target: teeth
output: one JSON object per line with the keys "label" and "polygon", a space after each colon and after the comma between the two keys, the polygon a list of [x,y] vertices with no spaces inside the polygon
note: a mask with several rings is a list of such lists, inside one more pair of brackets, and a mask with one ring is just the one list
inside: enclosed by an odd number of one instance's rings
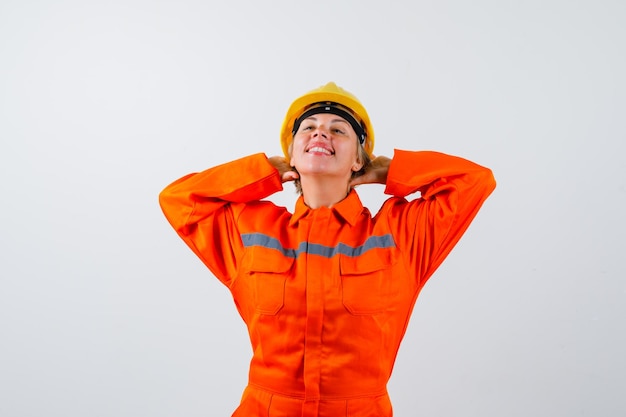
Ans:
{"label": "teeth", "polygon": [[324,153],[328,155],[332,154],[331,153],[330,151],[321,147],[313,147],[309,149],[309,152],[315,152]]}

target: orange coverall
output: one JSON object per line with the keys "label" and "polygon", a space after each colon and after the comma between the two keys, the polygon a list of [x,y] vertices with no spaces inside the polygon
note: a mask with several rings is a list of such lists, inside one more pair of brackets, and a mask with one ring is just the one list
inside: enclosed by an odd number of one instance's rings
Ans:
{"label": "orange coverall", "polygon": [[[160,195],[160,204],[167,218],[179,235],[220,281],[230,289],[239,313],[247,326],[253,350],[248,383],[234,417],[391,417],[393,411],[385,388],[415,302],[422,287],[458,241],[495,185],[491,170],[464,159],[430,151],[415,152],[396,150],[389,169],[385,192],[391,195],[374,218],[353,189],[343,201],[330,208],[309,209],[300,196],[293,213],[262,199],[283,189],[279,174],[263,154],[256,154],[181,178],[164,189]],[[418,191],[422,195],[409,202],[404,197]]]}

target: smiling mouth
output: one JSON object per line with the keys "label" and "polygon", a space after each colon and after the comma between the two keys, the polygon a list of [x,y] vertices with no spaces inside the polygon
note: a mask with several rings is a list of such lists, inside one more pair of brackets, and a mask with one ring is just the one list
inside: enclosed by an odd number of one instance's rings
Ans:
{"label": "smiling mouth", "polygon": [[334,152],[331,151],[322,147],[316,146],[314,146],[307,150],[307,153],[318,153],[326,155],[334,155]]}

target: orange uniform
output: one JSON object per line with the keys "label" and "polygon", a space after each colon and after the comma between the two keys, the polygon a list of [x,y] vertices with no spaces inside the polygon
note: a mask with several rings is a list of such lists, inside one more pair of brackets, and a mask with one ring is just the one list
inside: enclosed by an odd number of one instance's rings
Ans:
{"label": "orange uniform", "polygon": [[[160,195],[161,207],[174,229],[220,281],[230,289],[238,310],[247,326],[253,350],[248,385],[234,417],[390,417],[392,413],[386,386],[415,301],[422,287],[458,241],[495,185],[491,170],[464,159],[430,151],[413,152],[396,150],[389,169],[385,192],[391,195],[374,218],[363,206],[354,190],[343,200],[330,208],[309,209],[300,196],[293,213],[262,199],[282,189],[281,177],[263,154],[253,155],[184,177],[168,186]],[[404,197],[419,191],[421,196],[408,202]]]}

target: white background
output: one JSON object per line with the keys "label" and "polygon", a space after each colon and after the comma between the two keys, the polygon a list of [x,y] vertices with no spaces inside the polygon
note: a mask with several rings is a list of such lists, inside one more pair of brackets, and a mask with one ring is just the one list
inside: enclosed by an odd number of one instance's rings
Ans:
{"label": "white background", "polygon": [[[2,417],[167,416],[230,416],[246,383],[250,349],[246,333],[228,292],[177,237],[160,212],[156,197],[163,187],[180,176],[256,152],[279,154],[278,132],[285,112],[294,97],[332,80],[357,95],[369,111],[377,135],[376,154],[392,155],[393,149],[432,149],[463,156],[493,169],[499,185],[463,239],[421,293],[389,386],[396,416],[626,416],[626,276],[624,240],[626,233],[626,3],[620,0],[440,1],[93,1],[2,0],[0,6],[0,411]],[[375,211],[384,198],[378,185],[359,188],[363,201]],[[290,186],[275,201],[291,207],[296,196]]]}

